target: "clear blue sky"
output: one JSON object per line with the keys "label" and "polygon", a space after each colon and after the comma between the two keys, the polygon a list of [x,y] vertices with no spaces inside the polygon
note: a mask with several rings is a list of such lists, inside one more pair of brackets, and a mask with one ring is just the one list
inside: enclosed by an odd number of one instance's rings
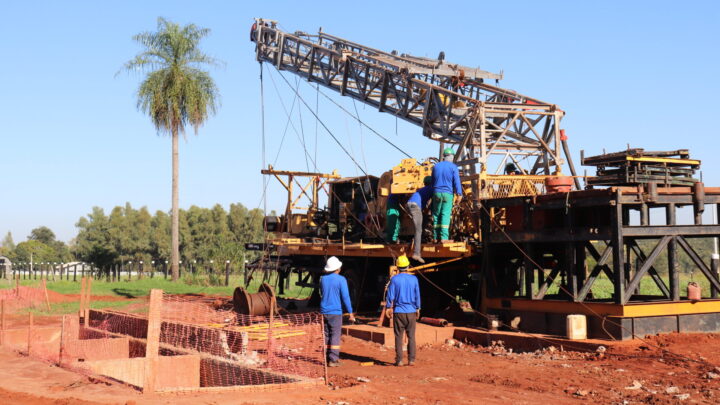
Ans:
{"label": "clear blue sky", "polygon": [[[65,242],[76,235],[75,222],[97,205],[108,210],[126,202],[155,211],[170,209],[170,139],[156,134],[148,118],[135,108],[135,93],[141,76],[114,73],[140,49],[130,38],[140,31],[155,29],[158,15],[180,23],[192,22],[212,30],[204,45],[206,52],[226,62],[225,67],[212,71],[222,95],[222,108],[196,135],[190,133],[180,149],[180,206],[240,203],[257,208],[262,190],[260,113],[258,67],[247,33],[254,17],[277,19],[285,30],[314,32],[321,26],[327,32],[378,48],[434,57],[443,49],[449,61],[506,73],[500,85],[558,105],[568,113],[563,121],[577,162],[581,148],[592,154],[622,149],[628,144],[655,150],[685,148],[702,161],[705,184],[720,186],[718,150],[717,99],[720,92],[720,7],[717,2],[616,1],[594,2],[575,1],[451,2],[354,2],[120,1],[4,1],[0,5],[0,146],[0,236],[11,230],[16,242],[24,240],[32,228],[46,224]],[[331,104],[320,100],[321,117],[342,141],[363,159],[369,171],[378,174],[396,164],[402,156],[365,131]],[[437,145],[422,137],[420,129],[358,105],[362,119],[419,158],[437,154]],[[265,86],[269,161],[274,160],[286,120],[270,77],[274,77],[280,95],[289,109],[293,94],[275,72],[266,73]],[[354,175],[357,171],[322,129],[318,135],[318,170]],[[289,131],[276,168],[305,169],[305,162],[296,135]],[[315,126],[312,116],[303,110],[303,129],[311,144],[314,140]],[[285,196],[272,187],[267,208],[281,209]],[[302,96],[314,101],[314,93],[301,81]],[[352,110],[352,101],[337,97],[338,101]]]}

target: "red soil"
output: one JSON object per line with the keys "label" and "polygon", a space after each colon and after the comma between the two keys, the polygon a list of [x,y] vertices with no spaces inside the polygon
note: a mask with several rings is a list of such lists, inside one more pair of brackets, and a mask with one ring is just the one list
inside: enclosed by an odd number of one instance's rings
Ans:
{"label": "red soil", "polygon": [[[392,351],[371,343],[349,338],[343,340],[343,366],[329,369],[331,386],[325,387],[214,394],[144,395],[123,385],[107,385],[77,374],[5,351],[0,350],[0,403],[29,405],[50,404],[125,404],[132,400],[137,404],[162,404],[171,403],[175,405],[259,403],[286,404],[348,403],[353,404],[443,404],[466,403],[499,404],[568,404],[585,403],[620,404],[626,401],[631,404],[664,404],[687,403],[716,404],[720,401],[720,379],[706,378],[716,365],[720,365],[720,335],[684,335],[672,334],[648,338],[647,343],[639,342],[611,349],[601,358],[594,353],[588,354],[547,350],[516,355],[501,347],[485,348],[471,346],[455,347],[441,346],[420,348],[416,366],[398,368],[390,365],[394,355]],[[683,401],[676,395],[689,394],[689,398]],[[366,361],[374,361],[374,366],[361,366]],[[662,352],[666,349],[683,357]]]}

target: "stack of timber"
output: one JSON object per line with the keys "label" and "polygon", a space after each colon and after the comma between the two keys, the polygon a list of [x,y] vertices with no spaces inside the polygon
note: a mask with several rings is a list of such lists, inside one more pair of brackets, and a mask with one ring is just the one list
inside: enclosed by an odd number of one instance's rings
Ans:
{"label": "stack of timber", "polygon": [[587,178],[587,185],[600,186],[633,186],[652,183],[666,187],[690,186],[699,181],[692,176],[700,166],[700,160],[689,159],[689,151],[685,149],[672,151],[646,151],[641,148],[634,148],[615,153],[611,153],[588,157],[581,156],[582,165],[597,167],[596,176]]}

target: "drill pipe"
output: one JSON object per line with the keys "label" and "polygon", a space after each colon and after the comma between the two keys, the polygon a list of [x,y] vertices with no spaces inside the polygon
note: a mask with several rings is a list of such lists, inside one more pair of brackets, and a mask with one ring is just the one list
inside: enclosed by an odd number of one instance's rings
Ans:
{"label": "drill pipe", "polygon": [[448,321],[442,318],[438,318],[420,317],[419,322],[435,326],[444,327],[448,326]]}

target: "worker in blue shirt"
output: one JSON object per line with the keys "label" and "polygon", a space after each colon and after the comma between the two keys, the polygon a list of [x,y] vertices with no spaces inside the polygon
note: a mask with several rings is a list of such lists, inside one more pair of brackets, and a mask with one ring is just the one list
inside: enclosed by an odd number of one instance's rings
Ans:
{"label": "worker in blue shirt", "polygon": [[415,230],[414,237],[414,252],[412,256],[412,259],[424,264],[425,262],[421,255],[421,246],[423,226],[423,212],[431,199],[433,194],[432,179],[431,175],[424,178],[424,186],[411,195],[406,205],[408,211],[413,221]]}
{"label": "worker in blue shirt", "polygon": [[418,281],[416,276],[407,273],[409,266],[409,259],[404,255],[397,258],[397,264],[399,273],[391,278],[387,293],[386,302],[386,312],[393,321],[396,354],[395,363],[396,366],[402,366],[403,352],[403,335],[407,333],[408,341],[407,351],[408,353],[408,366],[414,365],[416,353],[415,333],[416,323],[420,313],[420,294]]}
{"label": "worker in blue shirt", "polygon": [[458,200],[462,195],[462,190],[458,167],[453,162],[455,153],[452,148],[446,148],[443,153],[444,160],[435,164],[432,170],[432,183],[433,189],[432,210],[434,222],[434,237],[437,242],[445,241],[449,240],[449,232],[454,198],[454,194],[458,196]]}
{"label": "worker in blue shirt", "polygon": [[324,268],[326,274],[322,276],[320,281],[321,287],[321,301],[320,306],[322,315],[323,315],[328,364],[329,367],[339,367],[340,343],[342,324],[343,305],[350,315],[349,322],[355,322],[346,278],[338,274],[343,264],[337,257],[333,256],[328,259]]}

